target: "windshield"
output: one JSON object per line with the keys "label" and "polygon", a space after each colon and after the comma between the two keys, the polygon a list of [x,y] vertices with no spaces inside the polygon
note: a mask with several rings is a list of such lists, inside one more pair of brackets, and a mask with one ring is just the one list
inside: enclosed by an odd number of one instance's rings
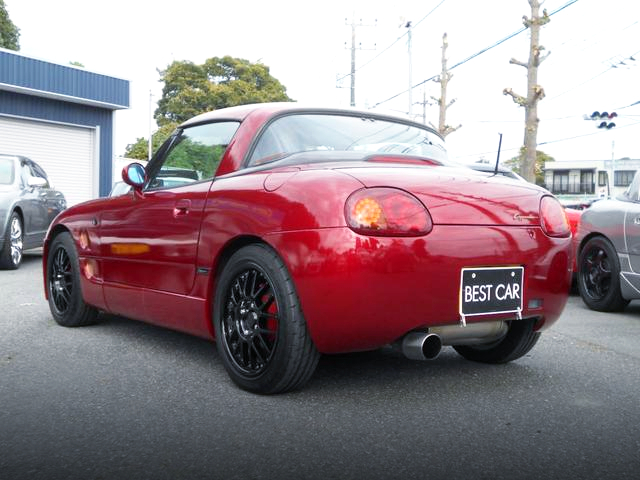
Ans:
{"label": "windshield", "polygon": [[640,199],[640,171],[637,171],[631,183],[622,195],[618,197],[620,199],[634,202],[638,202]]}
{"label": "windshield", "polygon": [[353,151],[425,157],[435,161],[447,162],[447,156],[443,140],[430,130],[400,121],[359,116],[332,114],[295,114],[281,117],[269,124],[259,140],[251,156],[249,165],[258,165],[274,161],[294,153],[312,151]]}
{"label": "windshield", "polygon": [[13,159],[5,158],[0,158],[0,185],[11,185],[14,183],[15,175],[15,169],[14,165],[15,163]]}

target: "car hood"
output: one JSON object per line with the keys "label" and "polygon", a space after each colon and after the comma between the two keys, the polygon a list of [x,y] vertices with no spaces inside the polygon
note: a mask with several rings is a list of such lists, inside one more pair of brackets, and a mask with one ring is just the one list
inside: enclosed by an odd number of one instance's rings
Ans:
{"label": "car hood", "polygon": [[485,225],[540,225],[539,211],[541,198],[549,192],[533,184],[501,177],[496,177],[465,169],[440,166],[412,167],[364,167],[341,167],[339,170],[356,178],[367,187],[392,186],[408,191],[418,197],[428,209],[435,224],[460,225],[464,224]]}

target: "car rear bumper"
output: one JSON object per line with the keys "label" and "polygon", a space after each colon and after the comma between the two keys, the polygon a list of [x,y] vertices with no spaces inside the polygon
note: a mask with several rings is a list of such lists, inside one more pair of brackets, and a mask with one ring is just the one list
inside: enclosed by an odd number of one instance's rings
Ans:
{"label": "car rear bumper", "polygon": [[[524,267],[523,302],[522,318],[536,318],[538,330],[548,328],[560,316],[567,300],[571,279],[570,238],[549,238],[539,227],[451,226],[436,226],[430,234],[418,238],[370,237],[359,235],[346,228],[338,228],[284,233],[270,236],[268,240],[282,255],[294,279],[303,311],[316,346],[321,352],[328,353],[373,349],[392,342],[414,329],[462,323],[459,311],[461,268],[515,265]],[[516,318],[516,313],[467,316],[467,323]]]}

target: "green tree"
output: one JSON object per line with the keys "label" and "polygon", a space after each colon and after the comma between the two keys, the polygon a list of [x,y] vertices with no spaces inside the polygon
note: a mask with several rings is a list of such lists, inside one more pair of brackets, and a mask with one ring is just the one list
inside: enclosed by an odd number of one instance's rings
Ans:
{"label": "green tree", "polygon": [[0,48],[3,48],[17,51],[20,49],[19,44],[19,37],[20,35],[19,30],[13,23],[10,18],[5,5],[4,0],[0,0]]}
{"label": "green tree", "polygon": [[[534,170],[535,176],[535,183],[542,186],[545,184],[544,173],[544,168],[545,162],[551,162],[556,160],[549,155],[539,150],[536,150],[536,158]],[[526,155],[526,147],[522,145],[518,155],[506,161],[505,165],[509,167],[513,171],[521,175],[521,167],[523,164],[523,160]]]}
{"label": "green tree", "polygon": [[209,58],[201,66],[188,61],[175,61],[159,74],[164,85],[162,96],[154,115],[158,125],[163,126],[170,123],[180,123],[196,115],[204,112],[237,105],[278,101],[292,101],[286,94],[286,89],[276,78],[272,77],[267,66],[261,63],[252,63],[246,60],[229,56]]}
{"label": "green tree", "polygon": [[[135,159],[144,160],[148,160],[148,138],[140,137],[132,144],[127,145],[125,152],[125,157]],[[154,153],[173,132],[179,123],[171,122],[164,125],[152,134],[152,149]]]}

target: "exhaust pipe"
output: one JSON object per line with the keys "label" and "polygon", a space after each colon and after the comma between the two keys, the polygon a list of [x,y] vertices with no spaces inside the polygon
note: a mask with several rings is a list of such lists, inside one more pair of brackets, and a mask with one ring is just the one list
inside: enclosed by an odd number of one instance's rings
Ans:
{"label": "exhaust pipe", "polygon": [[402,340],[402,352],[407,358],[415,360],[431,360],[436,358],[440,352],[442,347],[442,342],[439,335],[426,332],[413,332],[406,335]]}
{"label": "exhaust pipe", "polygon": [[[488,344],[502,339],[508,331],[508,324],[504,321],[493,321],[468,324],[463,327],[459,325],[451,325],[431,327],[427,330],[410,332],[404,336],[400,342],[401,351],[407,358],[417,360],[428,360],[435,359],[439,354],[443,346],[462,345],[475,345]],[[399,343],[393,343],[396,348]]]}

